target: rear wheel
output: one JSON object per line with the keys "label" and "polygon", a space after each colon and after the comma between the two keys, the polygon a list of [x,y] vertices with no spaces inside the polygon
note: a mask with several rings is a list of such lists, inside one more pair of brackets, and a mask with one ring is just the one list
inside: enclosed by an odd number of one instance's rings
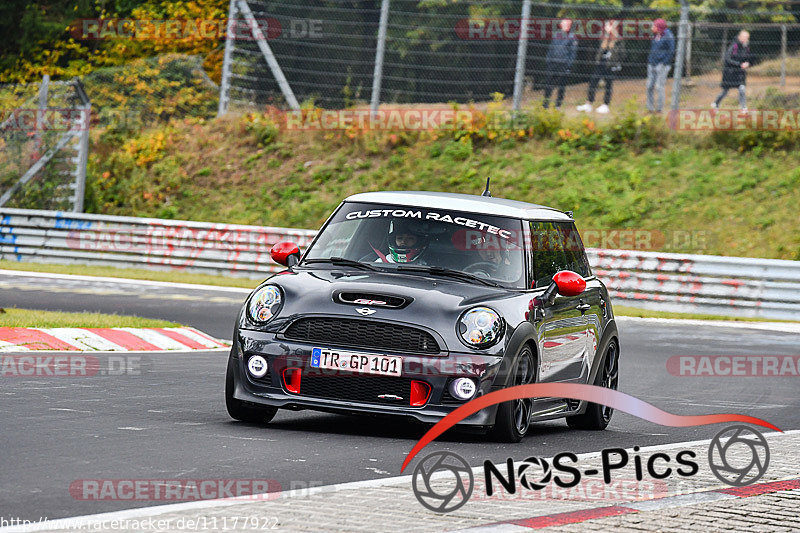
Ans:
{"label": "rear wheel", "polygon": [[[532,398],[523,398],[502,403],[498,408],[495,423],[490,433],[492,439],[501,442],[517,443],[524,437],[530,427],[530,416],[532,409]],[[510,386],[529,384],[535,382],[536,376],[536,369],[534,356],[530,348],[525,346],[519,356],[513,372],[513,378]]]}
{"label": "rear wheel", "polygon": [[[574,429],[595,430],[604,430],[610,422],[614,410],[610,407],[593,403],[588,403],[586,410],[583,414],[574,416],[567,417],[566,420],[569,427]],[[603,361],[603,365],[595,378],[594,385],[617,390],[619,377],[619,352],[617,342],[613,339],[608,347]]]}
{"label": "rear wheel", "polygon": [[235,388],[234,379],[234,375],[236,360],[229,357],[226,377],[225,396],[227,412],[234,419],[245,422],[258,423],[268,423],[277,414],[278,408],[266,406],[262,407],[257,407],[237,399],[232,396]]}

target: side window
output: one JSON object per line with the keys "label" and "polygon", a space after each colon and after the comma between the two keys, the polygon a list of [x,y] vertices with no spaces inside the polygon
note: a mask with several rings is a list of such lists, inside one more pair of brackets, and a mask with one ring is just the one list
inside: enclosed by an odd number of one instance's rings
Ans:
{"label": "side window", "polygon": [[567,269],[575,272],[584,277],[591,277],[591,271],[580,236],[574,224],[570,222],[560,222],[556,224],[561,235],[560,239],[563,244],[566,256]]}
{"label": "side window", "polygon": [[564,246],[564,235],[554,222],[531,222],[531,246],[534,282],[532,288],[546,287],[551,281],[556,272],[567,269],[568,261]]}

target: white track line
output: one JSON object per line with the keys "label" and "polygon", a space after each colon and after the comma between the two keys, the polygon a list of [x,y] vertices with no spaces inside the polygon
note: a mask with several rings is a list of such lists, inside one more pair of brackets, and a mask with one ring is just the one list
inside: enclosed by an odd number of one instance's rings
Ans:
{"label": "white track line", "polygon": [[[262,503],[266,500],[254,499],[254,495],[212,500],[204,500],[162,505],[158,505],[127,510],[58,519],[42,523],[37,523],[0,529],[4,533],[36,531],[45,531],[53,529],[62,529],[67,526],[73,526],[76,520],[93,522],[141,518],[196,509],[213,509],[243,504]],[[412,475],[403,475],[394,477],[337,484],[313,488],[315,494],[350,490],[376,488],[411,482]],[[710,444],[712,439],[699,440],[641,447],[640,452],[658,451]],[[309,497],[307,488],[294,491],[285,491],[277,493],[271,499],[299,497]],[[800,434],[800,430],[791,430],[783,433],[767,432],[763,435],[769,439],[778,439],[784,436]],[[577,454],[579,460],[600,454],[600,451]],[[483,465],[472,469],[473,473],[480,474],[483,470]],[[697,492],[706,492],[715,488],[703,488]],[[444,475],[450,475],[446,472],[440,473]]]}
{"label": "white track line", "polygon": [[[24,277],[33,277],[53,279],[63,279],[79,281],[109,282],[121,284],[146,285],[151,286],[190,289],[210,291],[229,292],[244,294],[248,294],[253,290],[249,288],[207,285],[173,282],[168,282],[122,278],[64,274],[59,274],[18,270],[6,270],[0,269],[0,275]],[[265,279],[272,274],[265,273]]]}
{"label": "white track line", "polygon": [[614,317],[621,322],[631,322],[654,323],[668,325],[690,325],[720,327],[758,329],[781,332],[800,333],[800,323],[780,322],[759,322],[712,320],[688,319],[655,318],[633,317],[623,316],[619,315]]}
{"label": "white track line", "polygon": [[[121,278],[35,272],[20,270],[6,270],[0,269],[0,275],[26,277],[36,277],[54,279],[66,279],[78,281],[90,281],[152,286],[157,287],[166,287],[209,291],[230,292],[242,294],[249,294],[253,289],[241,287],[231,287],[185,283],[156,281]],[[728,321],[713,320],[652,318],[632,317],[619,315],[614,318],[624,321],[641,321],[680,325],[700,325],[718,327],[739,327],[755,329],[800,333],[800,323],[768,322]],[[265,273],[265,279],[272,274]]]}

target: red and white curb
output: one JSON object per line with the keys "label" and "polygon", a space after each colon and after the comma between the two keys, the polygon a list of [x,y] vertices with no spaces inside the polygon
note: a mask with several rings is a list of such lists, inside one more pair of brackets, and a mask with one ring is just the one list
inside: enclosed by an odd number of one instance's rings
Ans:
{"label": "red and white curb", "polygon": [[214,338],[196,329],[188,327],[162,328],[42,328],[0,327],[0,352],[25,352],[41,350],[56,351],[107,352],[150,351],[181,351],[226,349],[230,346],[223,341]]}
{"label": "red and white curb", "polygon": [[758,483],[748,486],[717,489],[623,504],[538,516],[525,519],[517,519],[481,526],[459,530],[453,533],[509,533],[582,523],[586,521],[636,513],[654,511],[714,502],[728,499],[745,498],[778,492],[800,489],[800,478],[787,480]]}

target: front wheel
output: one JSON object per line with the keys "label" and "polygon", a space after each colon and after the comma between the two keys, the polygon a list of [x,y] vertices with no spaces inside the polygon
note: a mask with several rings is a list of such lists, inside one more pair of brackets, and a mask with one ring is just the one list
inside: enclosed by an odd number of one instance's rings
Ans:
{"label": "front wheel", "polygon": [[[532,398],[523,398],[502,403],[498,408],[495,423],[490,433],[492,439],[501,442],[517,443],[524,437],[530,427],[530,417],[532,410]],[[522,385],[533,383],[536,378],[536,369],[534,356],[530,348],[526,346],[522,351],[515,366],[511,386]]]}
{"label": "front wheel", "polygon": [[225,397],[227,412],[232,418],[244,422],[267,424],[275,416],[278,410],[277,408],[268,406],[260,407],[255,407],[232,396],[235,388],[234,379],[234,375],[236,360],[233,358],[229,358],[226,376],[225,393]]}
{"label": "front wheel", "polygon": [[[586,410],[583,414],[567,417],[566,420],[569,427],[574,429],[593,430],[604,430],[610,422],[613,412],[613,408],[606,406],[589,402],[587,405]],[[613,390],[617,390],[619,377],[619,352],[617,342],[612,340],[608,347],[603,361],[603,365],[595,378],[594,385],[604,387]]]}

